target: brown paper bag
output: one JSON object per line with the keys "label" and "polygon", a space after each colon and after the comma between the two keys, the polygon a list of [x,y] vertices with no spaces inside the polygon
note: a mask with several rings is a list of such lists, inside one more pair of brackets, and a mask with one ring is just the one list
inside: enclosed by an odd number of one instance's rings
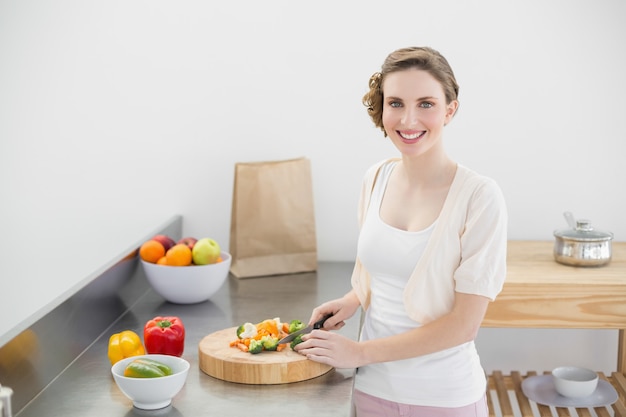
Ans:
{"label": "brown paper bag", "polygon": [[239,278],[295,273],[317,270],[317,248],[313,196],[310,161],[304,157],[292,160],[244,163],[236,163],[232,207],[230,238],[230,251],[232,258],[230,273]]}

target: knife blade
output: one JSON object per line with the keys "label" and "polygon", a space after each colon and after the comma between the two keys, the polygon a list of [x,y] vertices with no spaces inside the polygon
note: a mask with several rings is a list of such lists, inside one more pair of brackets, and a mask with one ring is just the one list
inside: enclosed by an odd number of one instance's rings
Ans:
{"label": "knife blade", "polygon": [[299,335],[305,334],[310,332],[315,329],[319,329],[323,328],[325,321],[330,318],[333,314],[332,313],[326,315],[311,325],[292,333],[280,340],[278,343],[279,344],[289,343]]}

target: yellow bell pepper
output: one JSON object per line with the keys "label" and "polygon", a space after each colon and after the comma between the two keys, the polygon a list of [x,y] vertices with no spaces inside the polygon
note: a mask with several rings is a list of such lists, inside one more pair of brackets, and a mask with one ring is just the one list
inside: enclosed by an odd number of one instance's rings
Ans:
{"label": "yellow bell pepper", "polygon": [[145,349],[138,334],[130,330],[126,330],[119,333],[114,334],[109,338],[108,353],[108,357],[112,365],[125,358],[141,355],[145,355]]}

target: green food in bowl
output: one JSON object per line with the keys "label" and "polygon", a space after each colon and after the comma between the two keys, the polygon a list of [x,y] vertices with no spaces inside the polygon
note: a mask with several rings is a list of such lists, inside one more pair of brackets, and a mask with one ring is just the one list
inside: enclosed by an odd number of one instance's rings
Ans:
{"label": "green food in bowl", "polygon": [[171,368],[167,365],[158,361],[146,358],[142,358],[140,359],[136,359],[129,363],[124,370],[124,376],[136,378],[153,378],[167,376],[173,373]]}
{"label": "green food in bowl", "polygon": [[[182,358],[169,355],[157,354],[147,354],[123,359],[112,365],[111,370],[114,380],[122,394],[132,401],[132,405],[136,408],[146,410],[154,410],[163,408],[171,404],[173,398],[183,387],[187,378],[190,366],[189,362]],[[129,377],[124,375],[124,371],[129,364],[137,359],[142,360],[155,361],[170,368],[172,373],[161,377]]]}

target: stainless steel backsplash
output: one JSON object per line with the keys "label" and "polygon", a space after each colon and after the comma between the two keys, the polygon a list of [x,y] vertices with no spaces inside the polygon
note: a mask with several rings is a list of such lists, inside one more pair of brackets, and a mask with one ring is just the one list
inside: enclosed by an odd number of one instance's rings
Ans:
{"label": "stainless steel backsplash", "polygon": [[[0,349],[0,384],[13,389],[12,406],[14,415],[34,398],[93,343],[96,339],[109,329],[149,288],[142,269],[138,267],[138,246],[129,253],[113,261],[114,265],[96,277],[92,281],[5,344]],[[156,233],[163,233],[179,239],[182,232],[182,217],[175,216]],[[151,237],[146,235],[145,241]]]}

